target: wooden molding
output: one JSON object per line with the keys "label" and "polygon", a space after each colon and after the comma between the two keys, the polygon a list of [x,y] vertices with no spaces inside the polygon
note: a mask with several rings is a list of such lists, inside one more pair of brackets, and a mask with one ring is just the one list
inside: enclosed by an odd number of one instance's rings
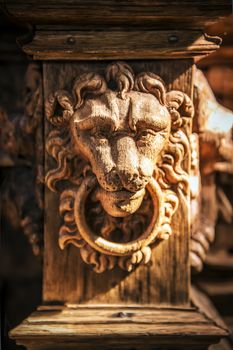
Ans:
{"label": "wooden molding", "polygon": [[102,29],[94,31],[92,30],[55,30],[52,28],[44,30],[42,27],[36,31],[32,40],[26,43],[22,41],[21,45],[24,52],[36,60],[95,60],[118,59],[149,59],[188,58],[198,56],[205,56],[215,51],[220,47],[221,39],[217,37],[213,37],[196,30],[156,30],[114,29]]}
{"label": "wooden molding", "polygon": [[174,343],[176,349],[207,349],[209,345],[220,341],[220,339],[229,335],[228,330],[218,324],[195,307],[183,309],[161,308],[142,306],[132,306],[128,307],[124,306],[109,306],[101,305],[97,307],[85,306],[73,306],[68,307],[50,306],[45,306],[41,307],[10,333],[11,337],[17,340],[17,344],[26,346],[29,350],[85,349],[91,347],[93,349],[118,349],[124,347],[130,347],[134,349],[160,349],[161,346],[167,349],[174,349]]}
{"label": "wooden molding", "polygon": [[206,27],[218,21],[231,13],[231,0],[225,0],[220,2],[215,0],[207,1],[196,0],[191,2],[187,0],[174,1],[168,5],[166,1],[156,0],[141,1],[137,0],[130,1],[102,0],[97,3],[93,0],[86,1],[82,0],[57,1],[15,0],[8,0],[5,5],[5,9],[14,19],[30,24],[33,28],[34,38],[27,42],[23,38],[22,47],[23,51],[37,60],[94,60],[117,59],[149,59],[188,58],[196,56],[203,56],[212,52],[219,48],[220,40],[215,37],[211,38],[203,34]]}

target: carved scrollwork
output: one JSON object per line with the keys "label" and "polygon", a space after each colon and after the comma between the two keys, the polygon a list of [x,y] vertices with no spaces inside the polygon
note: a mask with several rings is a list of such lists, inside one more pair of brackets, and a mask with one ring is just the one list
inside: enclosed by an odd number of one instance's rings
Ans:
{"label": "carved scrollwork", "polygon": [[[224,212],[223,217],[228,221],[232,221],[232,206],[223,190],[217,186],[215,176],[216,172],[220,172],[233,173],[233,113],[218,103],[204,75],[200,70],[196,70],[194,84],[194,98],[196,115],[194,128],[197,135],[195,139],[191,139],[192,156],[191,177],[192,178],[191,201],[192,214],[191,221],[191,234],[190,255],[191,267],[194,272],[201,272],[205,259],[211,244],[214,240],[215,236],[215,227],[219,211]],[[200,148],[200,165],[198,154]]]}
{"label": "carved scrollwork", "polygon": [[193,116],[194,111],[190,97],[179,91],[166,92],[165,86],[161,78],[150,72],[144,72],[135,76],[133,71],[124,61],[108,65],[104,76],[92,72],[86,73],[76,78],[72,95],[65,91],[54,92],[46,102],[46,117],[55,128],[48,135],[46,145],[47,152],[56,160],[56,168],[48,170],[45,181],[49,189],[60,193],[60,213],[63,218],[63,224],[60,229],[59,243],[62,250],[68,244],[72,244],[79,248],[82,259],[93,267],[94,271],[100,273],[117,266],[130,272],[135,265],[149,262],[151,255],[151,246],[156,240],[167,239],[172,232],[171,225],[172,218],[178,207],[180,201],[187,201],[189,190],[189,177],[183,162],[190,151],[190,146],[186,131],[186,121]]}
{"label": "carved scrollwork", "polygon": [[[41,70],[39,64],[30,63],[26,72],[24,91],[24,111],[10,115],[0,107],[0,126],[1,132],[0,147],[1,151],[0,156],[0,166],[11,169],[7,178],[2,194],[5,210],[4,215],[13,226],[19,228],[26,236],[32,247],[33,253],[38,256],[42,256],[43,246],[43,222],[42,218],[43,214],[43,138],[42,124],[43,107]],[[8,207],[15,208],[9,211]]]}

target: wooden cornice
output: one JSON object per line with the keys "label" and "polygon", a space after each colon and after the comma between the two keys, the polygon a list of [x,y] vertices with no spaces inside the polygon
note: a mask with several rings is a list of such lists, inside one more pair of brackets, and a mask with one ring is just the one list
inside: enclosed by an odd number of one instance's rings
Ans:
{"label": "wooden cornice", "polygon": [[34,59],[39,60],[94,60],[117,59],[141,59],[186,58],[204,56],[218,49],[221,41],[219,38],[204,35],[206,26],[214,23],[231,13],[231,0],[224,0],[220,2],[216,0],[208,1],[197,0],[193,1],[185,0],[180,1],[148,0],[144,1],[134,0],[102,0],[98,1],[94,0],[43,0],[39,1],[33,0],[5,0],[5,9],[14,19],[31,25],[32,31],[29,36],[19,41],[23,51]]}

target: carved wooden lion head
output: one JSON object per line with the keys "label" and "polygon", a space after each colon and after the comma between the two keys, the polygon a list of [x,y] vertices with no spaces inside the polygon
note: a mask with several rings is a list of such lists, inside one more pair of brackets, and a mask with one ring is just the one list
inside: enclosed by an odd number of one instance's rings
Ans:
{"label": "carved wooden lion head", "polygon": [[[83,74],[74,81],[73,97],[65,91],[57,91],[47,100],[46,113],[48,120],[58,128],[51,131],[47,143],[47,152],[57,160],[57,168],[49,171],[46,177],[46,183],[51,190],[56,190],[56,183],[68,180],[69,184],[61,194],[61,214],[64,218],[64,224],[60,231],[60,244],[62,248],[68,243],[72,243],[81,248],[82,260],[94,265],[95,271],[101,272],[116,265],[130,270],[134,264],[149,261],[151,252],[149,246],[158,238],[167,238],[171,232],[170,221],[178,205],[178,192],[188,193],[188,176],[182,164],[189,149],[189,142],[185,133],[185,119],[193,116],[193,104],[187,95],[179,91],[166,92],[164,82],[152,72],[144,72],[135,76],[132,70],[126,63],[120,62],[108,65],[104,76],[92,72]],[[142,232],[135,235],[136,229],[132,222],[137,223],[138,216],[150,218],[142,222]],[[119,240],[110,235],[117,230],[121,231],[123,238]],[[97,212],[97,218],[93,215],[88,223],[88,212]],[[150,202],[151,206],[146,209],[145,201]],[[105,217],[101,223],[98,215]],[[57,113],[62,106],[62,114]],[[127,235],[131,228],[133,234]]]}

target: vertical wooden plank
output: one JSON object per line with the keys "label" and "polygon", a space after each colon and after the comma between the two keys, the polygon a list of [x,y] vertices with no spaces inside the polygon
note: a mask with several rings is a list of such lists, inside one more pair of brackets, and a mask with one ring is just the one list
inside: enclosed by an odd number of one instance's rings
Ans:
{"label": "vertical wooden plank", "polygon": [[[77,248],[69,246],[62,252],[58,245],[58,233],[61,220],[58,212],[59,196],[45,189],[45,256],[43,297],[44,302],[63,303],[118,304],[140,304],[173,305],[179,306],[188,304],[189,294],[189,208],[181,201],[172,223],[173,233],[168,241],[164,241],[154,247],[151,261],[148,265],[140,266],[134,271],[129,273],[116,269],[100,274],[93,272],[90,267],[82,262]],[[192,92],[192,60],[181,60],[147,61],[140,62],[136,61],[128,62],[136,73],[143,71],[151,71],[163,78],[168,90],[175,89],[180,90],[191,96]],[[75,62],[64,63],[50,62],[44,64],[44,82],[45,100],[53,92],[60,89],[71,91],[74,79],[83,72],[94,71],[102,73],[106,66],[107,62],[91,62],[87,63]],[[45,171],[47,171],[53,163],[49,156],[45,154]],[[51,126],[45,121],[45,138]],[[189,168],[189,160],[186,160],[186,168]]]}

